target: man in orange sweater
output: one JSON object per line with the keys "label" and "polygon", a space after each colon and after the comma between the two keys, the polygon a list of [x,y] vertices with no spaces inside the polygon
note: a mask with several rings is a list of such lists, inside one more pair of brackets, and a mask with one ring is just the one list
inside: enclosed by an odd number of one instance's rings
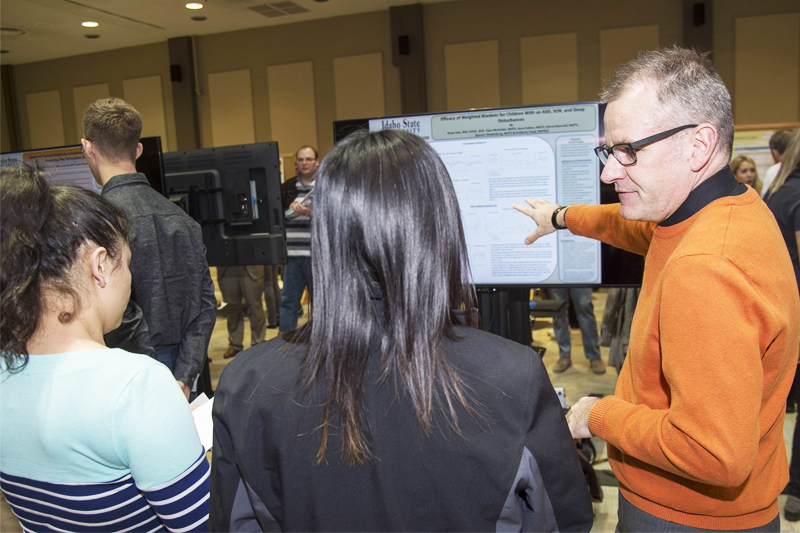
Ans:
{"label": "man in orange sweater", "polygon": [[796,366],[800,339],[800,307],[791,262],[773,216],[754,189],[737,183],[728,166],[732,146],[733,124],[729,92],[705,56],[678,47],[643,53],[619,69],[609,81],[600,99],[608,104],[605,115],[605,144],[595,151],[605,165],[601,179],[615,186],[620,204],[564,207],[530,199],[516,208],[534,219],[538,228],[525,239],[527,244],[560,228],[647,256],[642,288],[632,326],[629,350],[613,397],[580,399],[567,416],[573,438],[600,437],[607,441],[609,460],[619,480],[619,531],[690,531],[694,529],[779,531],[780,523],[777,498],[789,479],[783,436],[785,402]]}

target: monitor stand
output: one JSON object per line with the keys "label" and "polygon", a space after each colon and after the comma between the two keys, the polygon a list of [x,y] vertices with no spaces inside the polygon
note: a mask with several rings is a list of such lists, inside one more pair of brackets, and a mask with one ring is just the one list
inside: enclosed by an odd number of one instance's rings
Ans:
{"label": "monitor stand", "polygon": [[531,346],[532,338],[529,311],[530,288],[488,289],[478,289],[478,303],[482,328],[484,330],[527,346]]}

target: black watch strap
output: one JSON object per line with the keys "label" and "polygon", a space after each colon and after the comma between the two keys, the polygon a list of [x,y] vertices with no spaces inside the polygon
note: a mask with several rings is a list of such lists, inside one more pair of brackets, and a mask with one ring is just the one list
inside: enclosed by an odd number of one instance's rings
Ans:
{"label": "black watch strap", "polygon": [[568,229],[566,225],[559,225],[557,222],[557,215],[563,210],[567,209],[570,206],[558,206],[554,211],[552,215],[551,220],[552,224],[556,230],[561,230]]}

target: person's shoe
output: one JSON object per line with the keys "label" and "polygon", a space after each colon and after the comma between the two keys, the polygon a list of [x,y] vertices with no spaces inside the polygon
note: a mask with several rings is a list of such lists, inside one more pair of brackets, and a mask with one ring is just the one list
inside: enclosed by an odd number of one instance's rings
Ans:
{"label": "person's shoe", "polygon": [[224,360],[225,359],[229,359],[235,357],[241,350],[231,347],[229,347],[223,355]]}
{"label": "person's shoe", "polygon": [[784,518],[788,521],[794,522],[800,520],[800,498],[788,494],[784,507]]}
{"label": "person's shoe", "polygon": [[592,372],[596,374],[604,374],[606,371],[606,366],[602,360],[603,359],[596,359],[590,360],[590,367]]}
{"label": "person's shoe", "polygon": [[267,328],[270,329],[278,328],[279,327],[279,323],[277,322],[273,324],[268,324]]}
{"label": "person's shoe", "polygon": [[561,373],[563,372],[572,366],[571,358],[567,357],[567,358],[560,357],[557,362],[552,368],[553,373]]}

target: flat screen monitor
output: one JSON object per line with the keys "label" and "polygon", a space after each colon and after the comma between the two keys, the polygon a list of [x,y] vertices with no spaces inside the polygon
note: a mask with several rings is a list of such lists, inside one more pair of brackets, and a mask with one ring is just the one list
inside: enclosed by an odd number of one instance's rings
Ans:
{"label": "flat screen monitor", "polygon": [[5,153],[0,155],[0,166],[16,165],[23,163],[33,167],[37,167],[47,171],[50,176],[51,183],[60,184],[74,184],[100,193],[101,187],[94,179],[86,162],[80,144],[66,146]]}
{"label": "flat screen monitor", "polygon": [[165,194],[201,224],[208,263],[212,266],[232,266],[278,264],[286,263],[286,248],[280,187],[281,183],[278,146],[276,142],[271,142],[171,152],[163,154]]}
{"label": "flat screen monitor", "polygon": [[135,163],[136,171],[145,175],[152,188],[160,194],[164,195],[164,175],[162,145],[160,136],[141,137],[140,142],[143,148],[142,153]]}
{"label": "flat screen monitor", "polygon": [[593,150],[604,138],[602,115],[604,107],[595,102],[574,103],[450,112],[341,121],[334,122],[334,139],[339,141],[356,129],[400,129],[420,135],[437,151],[448,170],[459,200],[473,282],[480,287],[636,286],[641,284],[644,258],[562,230],[549,235],[528,246],[522,241],[536,226],[530,218],[513,209],[512,204],[523,203],[524,197],[541,198],[559,205],[613,203],[618,201],[613,188],[600,182],[601,165]]}

